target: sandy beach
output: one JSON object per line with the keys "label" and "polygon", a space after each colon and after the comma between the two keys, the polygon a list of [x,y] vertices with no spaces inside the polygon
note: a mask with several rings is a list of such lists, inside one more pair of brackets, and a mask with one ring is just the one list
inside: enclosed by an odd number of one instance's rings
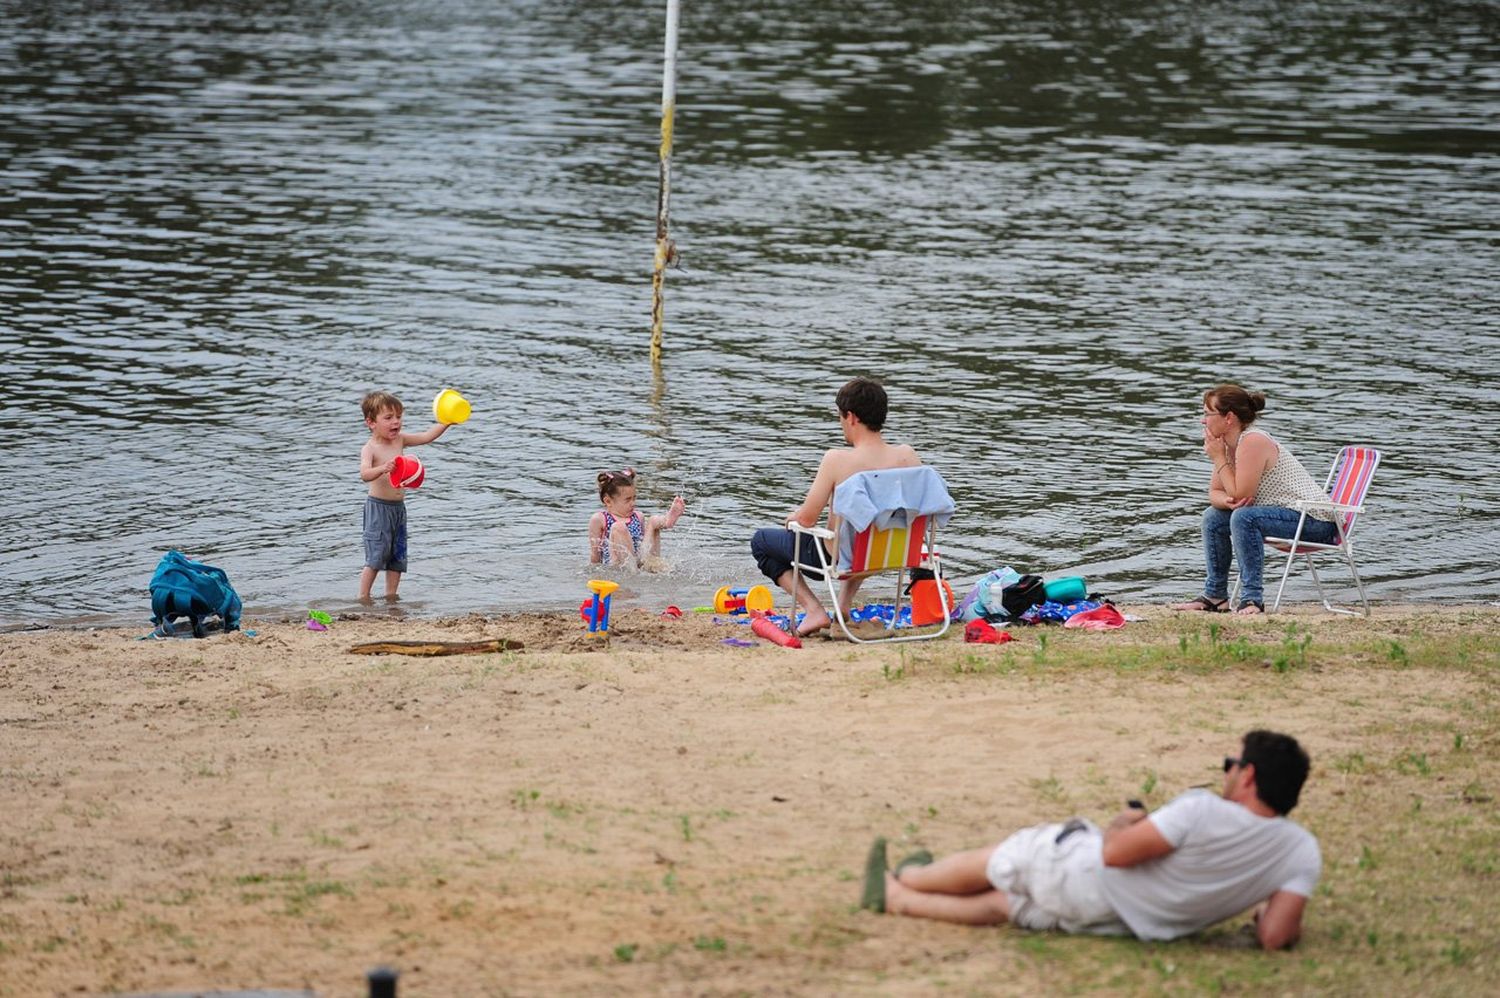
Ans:
{"label": "sandy beach", "polygon": [[[1010,645],[965,645],[957,628],[940,641],[874,648],[818,639],[801,651],[723,644],[749,628],[699,615],[671,621],[637,611],[618,614],[608,643],[586,637],[575,614],[416,620],[345,618],[318,634],[294,619],[245,621],[257,633],[141,642],[138,629],[38,630],[0,636],[0,996],[275,988],[361,995],[365,970],[383,963],[400,969],[402,995],[1148,992],[1493,993],[1500,988],[1500,819],[1497,815],[1497,607],[1381,607],[1370,622],[1308,608],[1252,620],[1124,606],[1147,619],[1111,633],[1016,628]],[[1295,817],[1320,837],[1325,869],[1297,952],[1267,956],[1250,948],[1243,917],[1170,946],[954,927],[858,911],[860,866],[872,835],[888,836],[894,856],[920,845],[939,853],[994,841],[1020,825],[1079,814],[1105,821],[1130,796],[1157,807],[1188,786],[1217,784],[1220,758],[1256,725],[1288,730],[1309,746],[1315,769]],[[520,640],[522,651],[429,658],[348,654],[360,641]]]}

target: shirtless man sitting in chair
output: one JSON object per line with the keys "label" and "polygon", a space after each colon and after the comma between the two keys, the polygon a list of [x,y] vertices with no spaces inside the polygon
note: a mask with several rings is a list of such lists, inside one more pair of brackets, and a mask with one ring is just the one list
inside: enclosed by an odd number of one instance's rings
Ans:
{"label": "shirtless man sitting in chair", "polygon": [[[854,378],[840,389],[835,399],[846,447],[827,450],[804,500],[788,519],[809,528],[816,525],[824,510],[830,507],[836,487],[858,472],[920,466],[921,461],[912,446],[886,443],[881,433],[887,416],[888,398],[883,386],[869,378]],[[804,636],[831,626],[830,615],[808,584],[807,577],[822,581],[817,555],[810,547],[816,540],[804,537],[800,549],[801,577],[793,589],[793,564],[796,539],[791,530],[784,528],[762,528],[753,535],[750,548],[762,573],[793,596],[806,615],[796,633]],[[862,579],[845,580],[840,589],[840,607],[847,613]],[[837,521],[830,511],[829,529],[837,533]]]}

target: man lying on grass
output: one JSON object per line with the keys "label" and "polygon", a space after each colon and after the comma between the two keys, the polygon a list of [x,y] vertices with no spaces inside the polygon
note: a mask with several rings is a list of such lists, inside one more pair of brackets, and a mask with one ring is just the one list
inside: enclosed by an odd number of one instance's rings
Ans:
{"label": "man lying on grass", "polygon": [[1029,929],[1112,935],[1132,934],[1144,940],[1167,940],[1190,934],[1255,906],[1258,942],[1268,951],[1290,946],[1299,938],[1304,907],[1321,873],[1321,856],[1314,836],[1284,816],[1294,808],[1309,770],[1309,757],[1291,736],[1260,730],[1245,734],[1238,757],[1225,757],[1222,797],[1202,789],[1188,790],[1151,815],[1134,802],[1103,830],[1083,819],[1040,825],[1017,831],[998,846],[956,853],[934,863],[925,851],[904,859],[893,873],[886,870],[885,839],[876,839],[867,863],[863,905],[875,910],[973,925],[1009,923]]}

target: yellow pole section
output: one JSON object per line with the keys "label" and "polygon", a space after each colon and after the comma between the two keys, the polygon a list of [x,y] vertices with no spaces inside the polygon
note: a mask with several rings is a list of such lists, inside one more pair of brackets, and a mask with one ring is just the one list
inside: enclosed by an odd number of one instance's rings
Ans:
{"label": "yellow pole section", "polygon": [[666,21],[659,163],[659,181],[655,251],[653,273],[652,331],[650,352],[653,363],[661,359],[664,302],[663,298],[665,269],[676,260],[675,246],[669,236],[670,166],[673,141],[673,130],[675,111],[675,75],[679,12],[679,0],[668,0]]}

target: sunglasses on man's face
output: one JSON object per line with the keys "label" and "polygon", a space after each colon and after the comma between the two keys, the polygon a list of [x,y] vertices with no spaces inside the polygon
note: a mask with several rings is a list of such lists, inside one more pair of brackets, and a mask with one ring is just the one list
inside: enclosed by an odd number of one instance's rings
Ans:
{"label": "sunglasses on man's face", "polygon": [[1237,766],[1244,766],[1243,759],[1227,756],[1223,758],[1223,770],[1226,774],[1233,768]]}

